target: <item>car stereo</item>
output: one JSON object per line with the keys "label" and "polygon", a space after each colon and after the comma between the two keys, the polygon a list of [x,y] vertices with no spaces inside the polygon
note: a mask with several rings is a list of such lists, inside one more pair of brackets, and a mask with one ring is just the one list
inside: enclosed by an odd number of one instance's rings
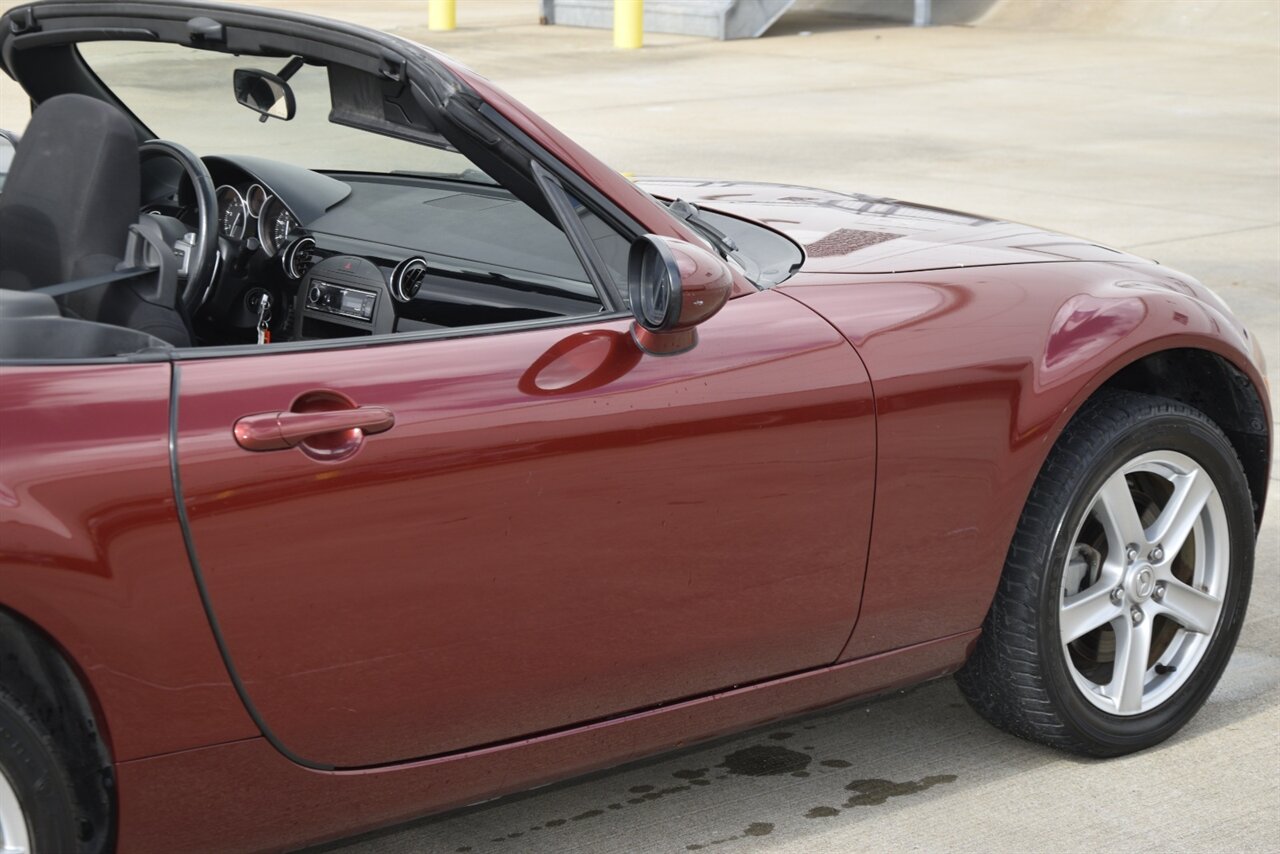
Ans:
{"label": "car stereo", "polygon": [[307,271],[296,296],[295,310],[300,322],[294,336],[299,339],[332,338],[356,335],[378,335],[393,332],[395,323],[394,302],[382,271],[368,259],[338,255],[321,260]]}
{"label": "car stereo", "polygon": [[307,308],[314,310],[354,318],[368,322],[372,321],[377,300],[377,294],[362,290],[313,279],[307,294]]}

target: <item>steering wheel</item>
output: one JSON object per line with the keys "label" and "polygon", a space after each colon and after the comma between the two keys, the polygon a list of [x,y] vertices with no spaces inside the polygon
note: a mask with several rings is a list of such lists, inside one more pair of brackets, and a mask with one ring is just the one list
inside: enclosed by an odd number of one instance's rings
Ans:
{"label": "steering wheel", "polygon": [[[205,164],[187,148],[170,141],[156,139],[141,144],[139,148],[141,160],[153,157],[166,157],[175,161],[182,167],[194,190],[198,217],[194,240],[188,244],[185,280],[180,274],[178,298],[189,315],[193,315],[207,297],[218,273],[218,250],[219,216],[213,180]],[[166,241],[177,249],[186,242],[187,226],[173,217],[153,215],[159,222]]]}

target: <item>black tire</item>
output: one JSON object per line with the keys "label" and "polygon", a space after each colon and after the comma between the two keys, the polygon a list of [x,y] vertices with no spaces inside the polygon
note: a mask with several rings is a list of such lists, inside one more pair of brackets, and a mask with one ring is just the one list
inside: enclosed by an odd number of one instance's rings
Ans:
{"label": "black tire", "polygon": [[[1103,390],[1088,401],[1070,423],[1046,460],[1021,515],[995,596],[972,657],[955,676],[969,704],[989,722],[1017,736],[1073,752],[1095,756],[1115,756],[1147,748],[1173,735],[1192,718],[1213,690],[1232,653],[1243,622],[1252,575],[1255,535],[1250,492],[1239,460],[1223,432],[1201,412],[1180,403],[1143,394]],[[1059,615],[1068,556],[1094,496],[1113,473],[1146,452],[1173,451],[1193,459],[1210,477],[1223,502],[1230,555],[1221,610],[1203,653],[1176,690],[1148,711],[1113,715],[1093,704],[1075,682],[1059,633]]]}
{"label": "black tire", "polygon": [[8,691],[0,686],[0,769],[15,793],[25,817],[33,854],[58,854],[81,851],[82,842],[79,838],[80,817],[76,808],[74,790],[60,749],[45,729]]}

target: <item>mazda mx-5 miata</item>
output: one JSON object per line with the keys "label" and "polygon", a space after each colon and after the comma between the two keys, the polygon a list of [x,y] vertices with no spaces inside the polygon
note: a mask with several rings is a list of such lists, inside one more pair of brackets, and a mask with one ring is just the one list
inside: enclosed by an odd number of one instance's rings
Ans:
{"label": "mazda mx-5 miata", "polygon": [[1169,738],[1203,705],[1226,666],[1244,618],[1271,454],[1269,405],[1259,345],[1217,297],[1192,278],[1128,253],[1031,227],[904,202],[788,186],[623,178],[473,71],[406,40],[314,17],[211,4],[85,1],[16,6],[0,21],[0,59],[34,104],[0,194],[0,841],[4,852],[235,850],[298,846],[453,808],[838,702],[953,673],[979,714],[1016,735],[1092,756],[1122,755]]}

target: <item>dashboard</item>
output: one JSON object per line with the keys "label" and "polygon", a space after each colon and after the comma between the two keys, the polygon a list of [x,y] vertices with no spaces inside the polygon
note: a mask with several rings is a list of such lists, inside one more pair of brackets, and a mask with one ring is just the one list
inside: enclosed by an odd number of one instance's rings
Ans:
{"label": "dashboard", "polygon": [[[216,186],[219,257],[218,274],[191,320],[200,345],[250,344],[257,340],[261,304],[271,341],[317,339],[423,331],[600,313],[603,307],[563,232],[500,187],[432,176],[405,174],[323,173],[255,156],[208,156],[203,159]],[[181,170],[165,159],[143,163],[143,211],[175,216],[194,229],[198,218],[194,192]]]}

